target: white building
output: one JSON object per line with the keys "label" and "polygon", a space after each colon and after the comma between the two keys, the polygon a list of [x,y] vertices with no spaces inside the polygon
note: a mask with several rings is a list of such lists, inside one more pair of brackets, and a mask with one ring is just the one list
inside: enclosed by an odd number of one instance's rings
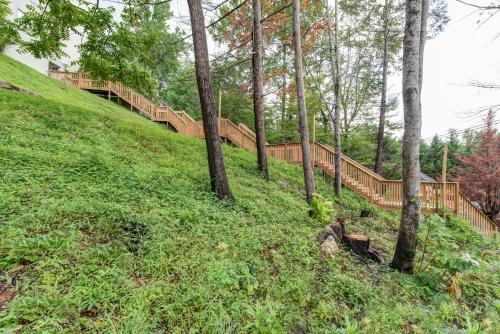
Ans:
{"label": "white building", "polygon": [[[75,71],[79,67],[71,64],[72,62],[79,60],[79,55],[77,45],[81,42],[81,37],[75,34],[72,34],[69,41],[66,41],[63,50],[67,55],[66,57],[55,59],[45,59],[47,58],[38,59],[28,53],[21,53],[16,45],[10,45],[5,48],[4,54],[42,73],[47,74],[48,70],[62,70]],[[31,4],[36,3],[36,0],[10,0],[10,8],[11,12],[9,18],[10,20],[14,20],[19,17],[21,17],[26,9],[26,5],[27,3]],[[25,34],[21,34],[21,38],[30,38]]]}

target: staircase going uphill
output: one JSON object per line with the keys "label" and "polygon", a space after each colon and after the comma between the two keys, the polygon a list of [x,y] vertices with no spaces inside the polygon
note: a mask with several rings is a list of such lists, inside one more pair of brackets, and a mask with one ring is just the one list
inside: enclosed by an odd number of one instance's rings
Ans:
{"label": "staircase going uphill", "polygon": [[[202,121],[196,121],[184,111],[174,111],[170,106],[158,106],[130,88],[118,82],[105,82],[94,80],[86,73],[68,73],[56,71],[50,71],[50,76],[83,89],[104,94],[110,99],[116,99],[122,105],[140,113],[154,121],[165,124],[182,134],[200,138],[204,138],[204,133]],[[422,210],[426,212],[433,212],[444,207],[452,211],[467,221],[487,237],[495,238],[497,231],[496,225],[486,216],[468,199],[460,191],[458,183],[421,182],[421,196]],[[401,209],[403,196],[402,191],[402,182],[398,180],[388,180],[346,156],[342,154],[342,180],[343,184],[373,204],[383,209]],[[256,145],[255,133],[242,123],[236,125],[228,119],[218,118],[220,137],[239,147],[255,151]],[[302,155],[300,143],[288,143],[284,144],[270,144],[266,145],[268,156],[296,164],[303,164]],[[312,163],[329,175],[334,175],[334,148],[314,141],[311,145]]]}

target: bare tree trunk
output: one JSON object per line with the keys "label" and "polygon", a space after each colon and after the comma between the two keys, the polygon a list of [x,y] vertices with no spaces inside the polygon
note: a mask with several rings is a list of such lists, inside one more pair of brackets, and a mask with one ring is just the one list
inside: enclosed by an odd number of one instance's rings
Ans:
{"label": "bare tree trunk", "polygon": [[382,86],[381,99],[379,121],[378,133],[377,140],[377,146],[375,162],[374,170],[376,174],[381,174],[382,170],[382,159],[384,140],[386,109],[387,80],[388,54],[388,0],[385,0],[384,7],[384,24],[383,47],[382,74]]}
{"label": "bare tree trunk", "polygon": [[421,20],[420,33],[420,38],[419,61],[419,94],[421,95],[422,90],[423,76],[423,71],[424,51],[425,45],[427,38],[427,23],[429,8],[429,0],[422,0],[421,8],[422,8]]}
{"label": "bare tree trunk", "polygon": [[211,187],[219,199],[224,199],[233,200],[229,185],[225,169],[219,135],[218,125],[212,90],[205,26],[201,0],[188,0],[191,21],[195,58],[195,64],[197,83],[199,92],[205,137],[210,177]]}
{"label": "bare tree trunk", "polygon": [[427,29],[421,26],[423,2],[428,0],[406,0],[406,18],[404,39],[403,68],[403,91],[404,113],[403,160],[403,197],[402,210],[397,245],[391,266],[401,272],[412,273],[416,247],[416,243],[420,214],[420,175],[419,152],[421,132],[421,120],[420,87],[422,69],[420,67],[420,62],[423,52],[423,45],[421,45],[421,30]]}
{"label": "bare tree trunk", "polygon": [[283,139],[286,139],[285,134],[285,122],[287,118],[286,115],[286,91],[287,79],[286,75],[287,70],[286,55],[286,45],[282,45],[283,53],[282,63],[283,71],[282,80],[283,90],[283,94],[281,98],[281,130],[283,135]]}
{"label": "bare tree trunk", "polygon": [[293,33],[295,57],[294,61],[297,93],[297,97],[299,116],[299,126],[301,138],[302,157],[303,161],[304,177],[306,192],[306,198],[308,203],[311,202],[314,191],[314,179],[311,159],[306,108],[305,104],[304,87],[302,65],[301,35],[300,28],[300,0],[293,0]]}
{"label": "bare tree trunk", "polygon": [[[341,173],[341,145],[340,122],[340,73],[338,37],[338,2],[335,0],[334,7],[335,14],[334,15],[334,31],[333,40],[334,62],[335,70],[331,71],[335,73],[333,80],[334,80],[334,118],[333,122],[334,126],[334,139],[335,153],[334,162],[335,166],[334,173],[334,190],[337,195],[340,195],[341,191],[342,178]],[[330,45],[332,43],[331,32],[330,33]],[[331,24],[329,24],[330,29],[331,31]]]}
{"label": "bare tree trunk", "polygon": [[260,0],[253,0],[253,55],[252,59],[253,77],[253,102],[254,116],[256,135],[256,143],[258,162],[258,168],[265,180],[269,178],[266,150],[264,115],[263,84],[263,46],[261,20],[261,4]]}

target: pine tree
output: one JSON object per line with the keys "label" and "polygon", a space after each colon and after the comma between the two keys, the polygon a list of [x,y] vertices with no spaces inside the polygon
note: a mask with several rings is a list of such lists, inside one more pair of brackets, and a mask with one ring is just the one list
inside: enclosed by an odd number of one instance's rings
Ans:
{"label": "pine tree", "polygon": [[201,0],[188,0],[188,4],[190,12],[195,58],[195,65],[197,82],[203,119],[203,123],[207,152],[211,186],[213,192],[215,192],[218,198],[232,200],[232,195],[227,178],[220,140],[212,88],[210,68],[209,64],[208,51],[203,11]]}
{"label": "pine tree", "polygon": [[304,178],[306,190],[306,198],[308,203],[311,202],[315,187],[314,182],[313,168],[312,168],[310,148],[305,100],[304,91],[304,83],[302,67],[302,54],[300,20],[300,0],[293,0],[293,28],[294,50],[295,57],[294,62],[296,82],[297,101],[299,112],[299,126],[301,137],[302,158],[303,162]]}
{"label": "pine tree", "polygon": [[253,98],[254,118],[256,138],[256,143],[258,162],[258,168],[264,178],[268,180],[268,168],[266,150],[266,143],[264,119],[263,74],[263,42],[261,22],[261,4],[260,0],[253,0],[253,54],[252,58],[253,80]]}

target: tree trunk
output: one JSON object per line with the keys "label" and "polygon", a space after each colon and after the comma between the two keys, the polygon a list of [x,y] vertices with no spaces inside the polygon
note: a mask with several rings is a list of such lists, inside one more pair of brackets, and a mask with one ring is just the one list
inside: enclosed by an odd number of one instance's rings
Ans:
{"label": "tree trunk", "polygon": [[420,45],[419,52],[419,94],[421,95],[422,90],[423,76],[424,49],[427,37],[427,23],[429,8],[429,0],[422,0],[421,6],[422,10],[421,16],[420,35],[419,41]]}
{"label": "tree trunk", "polygon": [[337,195],[340,195],[342,182],[341,175],[341,150],[340,117],[340,73],[338,37],[338,2],[335,0],[334,7],[335,13],[334,20],[335,18],[334,27],[334,53],[335,59],[334,96],[334,135],[335,157],[334,156],[335,163],[334,190]]}
{"label": "tree trunk", "polygon": [[381,174],[382,170],[382,159],[384,140],[386,109],[387,80],[388,54],[388,0],[385,0],[384,7],[384,24],[383,47],[382,74],[382,86],[381,99],[379,121],[378,133],[377,140],[377,146],[375,162],[374,170],[376,174]]}
{"label": "tree trunk", "polygon": [[310,151],[306,108],[305,104],[304,87],[302,64],[301,35],[300,28],[300,0],[293,0],[293,33],[295,57],[294,61],[297,93],[297,97],[299,116],[299,126],[301,138],[302,157],[303,161],[304,177],[306,192],[306,198],[308,203],[312,202],[312,198],[314,191],[314,179]]}
{"label": "tree trunk", "polygon": [[281,98],[281,129],[284,140],[288,139],[287,138],[285,134],[285,121],[287,120],[286,113],[286,96],[287,76],[286,78],[287,73],[286,52],[286,45],[283,44],[282,48],[283,50],[282,66],[283,68],[282,82],[283,88],[283,94]]}
{"label": "tree trunk", "polygon": [[406,0],[406,18],[404,40],[403,63],[403,92],[404,114],[403,159],[403,200],[398,239],[393,261],[391,266],[401,272],[412,273],[416,247],[416,242],[420,213],[420,176],[419,153],[421,130],[421,115],[420,92],[421,73],[420,62],[423,53],[420,36],[423,2],[428,0]]}
{"label": "tree trunk", "polygon": [[253,55],[252,59],[253,75],[253,104],[256,135],[256,143],[258,162],[258,168],[264,178],[268,180],[268,168],[266,150],[265,127],[264,122],[263,83],[263,46],[261,20],[261,4],[260,0],[253,0]]}
{"label": "tree trunk", "polygon": [[195,59],[196,76],[199,93],[208,160],[211,188],[216,194],[219,199],[224,199],[233,200],[227,177],[221,148],[217,118],[212,90],[205,26],[201,0],[188,0],[192,30]]}

